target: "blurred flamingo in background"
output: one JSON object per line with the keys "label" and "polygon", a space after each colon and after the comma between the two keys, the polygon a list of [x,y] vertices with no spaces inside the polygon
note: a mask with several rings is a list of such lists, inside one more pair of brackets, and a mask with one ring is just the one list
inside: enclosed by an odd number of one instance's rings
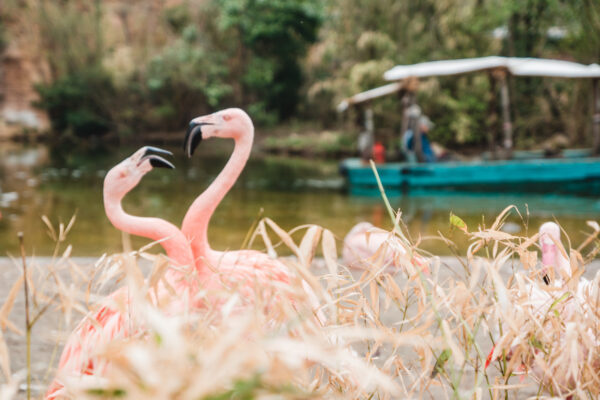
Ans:
{"label": "blurred flamingo in background", "polygon": [[[573,277],[573,271],[569,259],[561,249],[560,228],[555,222],[546,222],[540,228],[540,246],[542,250],[542,263],[544,268],[553,267],[557,286],[567,290],[567,286],[576,289],[566,306],[564,310],[565,316],[568,317],[578,310],[590,311],[586,298],[597,289],[596,279],[591,281],[581,276],[579,278]],[[574,279],[578,280],[575,282],[570,282]]]}
{"label": "blurred flamingo in background", "polygon": [[539,230],[539,243],[542,254],[542,271],[544,280],[547,284],[551,283],[547,275],[547,268],[554,268],[554,277],[558,282],[562,282],[563,277],[571,277],[572,273],[570,263],[559,247],[561,240],[560,227],[554,222],[547,222],[542,224]]}
{"label": "blurred flamingo in background", "polygon": [[[570,295],[559,303],[563,306],[561,314],[562,321],[566,321],[566,327],[573,323],[568,321],[574,314],[576,310],[587,312],[591,311],[586,299],[593,290],[598,279],[590,281],[582,277],[576,282],[570,282],[573,272],[569,260],[562,249],[560,227],[554,222],[546,222],[539,227],[539,243],[541,251],[542,271],[544,283],[551,285],[553,289],[545,290],[533,282],[524,285],[525,304],[531,307],[534,315],[540,318],[544,318],[548,311],[566,292]],[[486,369],[492,361],[501,354],[494,355],[495,345],[488,356],[485,365]],[[507,361],[511,358],[513,351],[512,346],[506,356]],[[553,280],[548,275],[549,267],[553,269]],[[523,372],[529,368],[522,364],[518,369]],[[539,368],[532,368],[533,374],[540,374]],[[569,291],[568,283],[577,290]],[[595,337],[590,332],[590,338]]]}
{"label": "blurred flamingo in background", "polygon": [[[570,266],[558,246],[560,243],[560,228],[555,222],[546,222],[539,227],[539,245],[541,250],[542,270],[542,276],[545,284],[557,287],[563,287],[562,272],[569,275],[563,275],[570,277],[571,271]],[[547,310],[558,295],[552,294],[532,283],[525,284],[525,295],[528,303],[536,310],[536,315],[543,315]],[[493,360],[497,358],[500,354],[493,356],[495,345],[491,350],[486,360],[485,368],[487,368]],[[552,282],[548,274],[549,268],[553,269],[554,280]],[[512,348],[506,355],[506,359],[510,360],[512,353]],[[524,365],[519,367],[520,372],[526,370]],[[563,294],[559,292],[558,297]]]}
{"label": "blurred flamingo in background", "polygon": [[344,239],[342,254],[343,263],[350,268],[365,269],[371,269],[375,266],[387,266],[385,271],[392,272],[396,272],[400,270],[405,262],[409,262],[421,269],[424,273],[429,274],[429,269],[426,260],[415,254],[411,260],[406,259],[407,251],[405,246],[395,234],[376,227],[368,222],[360,222],[351,229]]}
{"label": "blurred flamingo in background", "polygon": [[[159,156],[151,153],[172,154],[167,151],[152,147],[143,147],[109,171],[104,179],[104,205],[107,216],[115,227],[125,232],[159,241],[173,264],[180,267],[194,267],[192,252],[185,237],[177,227],[162,219],[132,216],[124,212],[121,203],[122,198],[138,184],[143,176],[155,167],[164,168],[175,168],[171,163]],[[127,288],[123,287],[110,295],[99,309],[87,315],[72,333],[68,339],[59,362],[57,377],[51,384],[46,394],[46,399],[52,399],[58,396],[64,395],[62,377],[70,375],[93,374],[104,368],[93,361],[93,356],[103,345],[116,338],[126,337],[130,334],[129,329],[128,316],[116,308],[114,304],[130,304]],[[174,287],[181,288],[184,284],[181,273],[169,268],[164,278]]]}

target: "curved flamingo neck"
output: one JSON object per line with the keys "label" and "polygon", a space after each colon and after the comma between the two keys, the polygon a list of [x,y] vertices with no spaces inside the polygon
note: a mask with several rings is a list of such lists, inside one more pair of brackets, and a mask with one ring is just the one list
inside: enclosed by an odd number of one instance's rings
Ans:
{"label": "curved flamingo neck", "polygon": [[168,257],[178,266],[194,266],[193,255],[185,237],[177,227],[163,219],[150,217],[139,217],[128,214],[123,210],[121,202],[122,197],[113,194],[105,186],[104,193],[104,205],[107,216],[113,225],[118,229],[131,234],[148,238],[155,241],[161,241],[160,243],[166,252]]}
{"label": "curved flamingo neck", "polygon": [[239,135],[235,142],[235,147],[226,165],[209,187],[199,196],[195,200],[185,215],[182,226],[182,233],[189,239],[197,267],[201,268],[203,258],[212,254],[212,250],[208,242],[207,233],[210,220],[217,207],[227,193],[235,183],[242,171],[249,157],[252,148],[253,138],[253,130],[252,129]]}

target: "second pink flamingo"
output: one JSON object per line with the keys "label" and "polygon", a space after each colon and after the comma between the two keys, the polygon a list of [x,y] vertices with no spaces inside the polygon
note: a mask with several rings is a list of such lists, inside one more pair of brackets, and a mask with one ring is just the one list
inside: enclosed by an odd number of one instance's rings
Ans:
{"label": "second pink flamingo", "polygon": [[[121,201],[126,194],[136,186],[144,175],[155,167],[166,168],[174,168],[172,164],[161,157],[151,153],[171,154],[165,150],[149,147],[144,147],[108,171],[104,181],[104,204],[106,213],[113,226],[128,233],[145,237],[160,242],[173,264],[181,268],[194,267],[193,256],[185,238],[178,228],[166,221],[158,218],[137,217],[128,214],[122,209]],[[69,337],[60,359],[56,378],[47,390],[46,399],[52,399],[65,394],[63,378],[96,374],[104,368],[100,363],[96,362],[95,355],[106,344],[113,339],[128,337],[129,331],[128,316],[117,308],[116,304],[130,304],[127,288],[121,288],[105,299],[99,309],[87,315]],[[185,283],[181,274],[169,269],[165,277],[171,285],[185,290]]]}

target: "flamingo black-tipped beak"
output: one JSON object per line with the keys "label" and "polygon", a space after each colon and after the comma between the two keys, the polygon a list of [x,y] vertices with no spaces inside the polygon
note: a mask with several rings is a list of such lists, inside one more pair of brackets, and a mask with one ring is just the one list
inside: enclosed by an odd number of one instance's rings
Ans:
{"label": "flamingo black-tipped beak", "polygon": [[168,155],[173,155],[170,151],[151,146],[147,146],[144,154],[137,165],[148,159],[152,167],[157,168],[162,168],[175,169],[175,167],[172,163],[161,157],[151,153],[156,153]]}
{"label": "flamingo black-tipped beak", "polygon": [[152,154],[150,153],[155,153],[167,155],[171,156],[174,154],[173,153],[167,150],[151,146],[146,146],[145,148],[145,152],[143,156],[146,156]]}
{"label": "flamingo black-tipped beak", "polygon": [[151,165],[155,168],[162,168],[175,169],[175,167],[173,164],[161,157],[156,155],[151,155],[144,158],[149,160]]}
{"label": "flamingo black-tipped beak", "polygon": [[184,150],[187,156],[191,157],[202,139],[202,126],[209,125],[213,125],[212,123],[204,122],[197,122],[191,121],[188,126],[184,142]]}
{"label": "flamingo black-tipped beak", "polygon": [[543,277],[543,280],[546,285],[550,285],[550,279],[546,273]]}

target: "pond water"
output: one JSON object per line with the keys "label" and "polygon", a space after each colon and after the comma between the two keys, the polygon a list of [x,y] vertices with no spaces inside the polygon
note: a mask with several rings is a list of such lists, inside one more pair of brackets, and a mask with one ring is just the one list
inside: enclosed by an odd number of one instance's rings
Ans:
{"label": "pond water", "polygon": [[[0,256],[18,254],[17,232],[24,231],[28,254],[52,255],[54,245],[41,218],[44,214],[56,225],[60,220],[66,224],[75,213],[76,222],[66,241],[73,246],[73,256],[95,256],[122,250],[122,236],[105,217],[102,201],[102,183],[106,171],[136,150],[136,146],[96,149],[49,148],[43,145],[27,146],[10,143],[0,143],[0,239]],[[341,239],[355,223],[365,220],[386,228],[392,226],[378,193],[365,197],[353,197],[344,192],[336,161],[308,160],[253,154],[239,181],[217,209],[209,228],[209,238],[214,249],[238,249],[260,210],[287,230],[302,224],[315,223],[330,229]],[[472,230],[483,221],[489,226],[498,214],[509,204],[518,205],[522,217],[513,212],[508,220],[511,232],[534,233],[544,221],[556,218],[569,234],[573,243],[580,243],[590,230],[584,222],[600,219],[600,200],[594,197],[512,194],[451,194],[432,193],[391,198],[392,206],[402,209],[404,221],[413,239],[422,238],[424,248],[438,254],[451,254],[450,248],[439,239],[439,232],[454,241],[463,252],[468,244],[462,232],[449,229],[449,211],[460,216]],[[179,225],[188,207],[223,167],[232,148],[232,144],[214,140],[202,144],[192,160],[185,159],[180,148],[172,148],[176,170],[152,170],[124,200],[124,209],[133,215],[161,217]],[[149,241],[135,238],[132,245],[140,247]]]}

